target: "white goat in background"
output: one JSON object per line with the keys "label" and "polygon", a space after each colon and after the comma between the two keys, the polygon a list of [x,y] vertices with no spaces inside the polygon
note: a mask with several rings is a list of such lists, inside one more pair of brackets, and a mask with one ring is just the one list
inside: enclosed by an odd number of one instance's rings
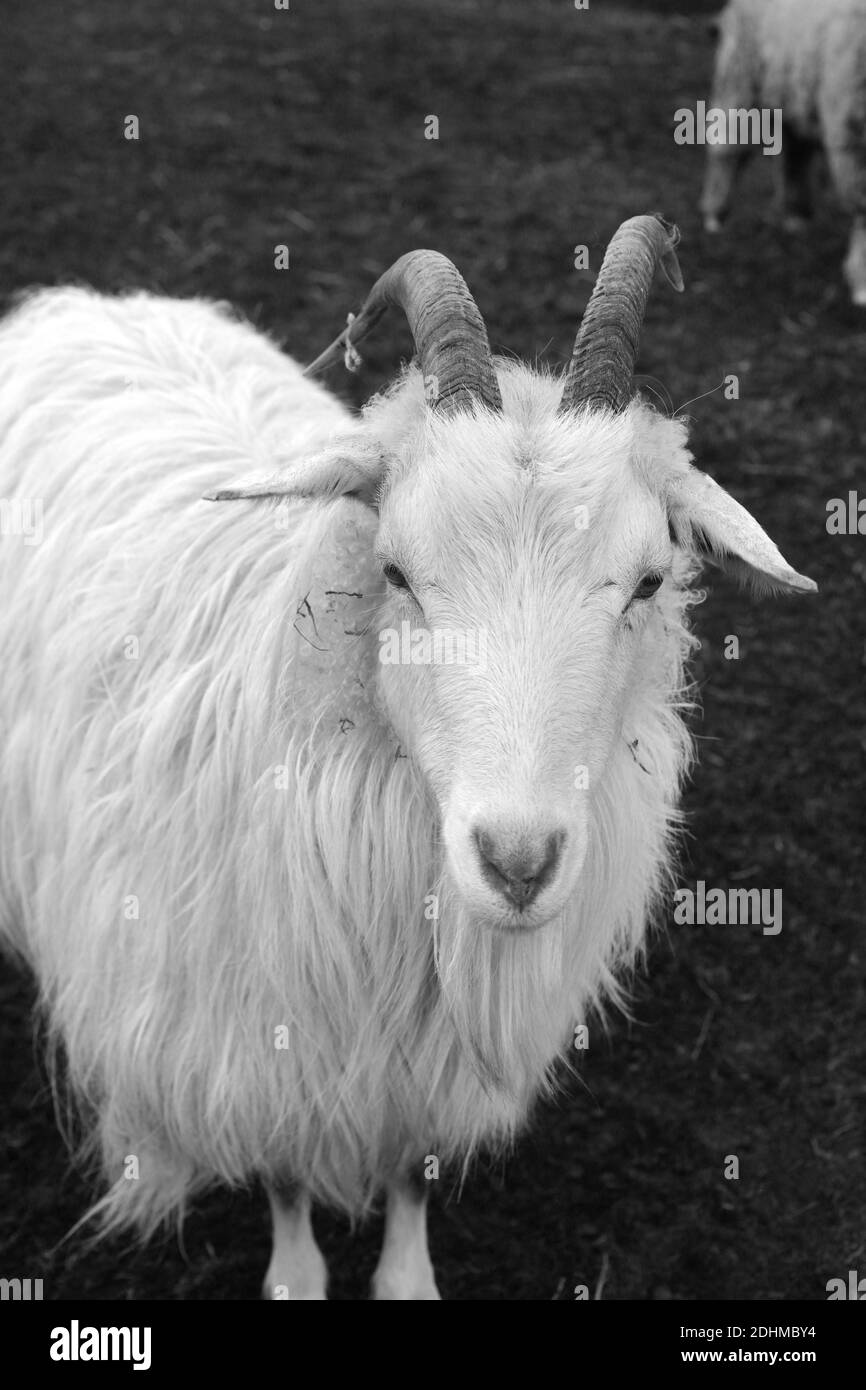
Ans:
{"label": "white goat in background", "polygon": [[[836,193],[853,223],[844,268],[853,303],[866,306],[866,0],[730,0],[719,20],[720,35],[715,64],[712,105],[727,111],[762,107],[782,111],[781,194],[786,226],[797,230],[811,211],[810,175],[814,152],[823,147]],[[701,207],[707,231],[717,232],[729,210],[737,172],[751,151],[747,146],[709,145]]]}
{"label": "white goat in background", "polygon": [[[610,243],[564,382],[511,362],[493,362],[481,316],[454,265],[428,250],[398,260],[320,364],[350,350],[390,303],[404,308],[419,359],[356,419],[263,336],[211,304],[57,289],[32,296],[0,328],[0,493],[45,501],[42,545],[0,543],[0,917],[7,941],[37,974],[43,1005],[111,1186],[96,1209],[108,1229],[130,1224],[146,1236],[210,1183],[264,1182],[272,1204],[275,1242],[265,1288],[296,1298],[324,1298],[327,1278],[309,1219],[313,1200],[359,1216],[386,1190],[386,1236],[373,1287],[377,1299],[438,1298],[425,1235],[425,1159],[458,1166],[514,1137],[586,1012],[616,988],[615,971],[633,958],[669,866],[669,838],[690,741],[681,718],[689,582],[705,552],[777,591],[811,590],[746,511],[690,463],[685,427],[629,397],[640,325],[657,263],[680,288],[675,230],[654,216],[625,222]],[[482,633],[485,660],[463,663],[385,663],[379,634],[406,624],[414,642],[419,630]]]}

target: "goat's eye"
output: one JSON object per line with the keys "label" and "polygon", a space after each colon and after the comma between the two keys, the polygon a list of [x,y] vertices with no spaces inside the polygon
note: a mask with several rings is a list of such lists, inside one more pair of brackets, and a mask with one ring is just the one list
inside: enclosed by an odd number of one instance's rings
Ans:
{"label": "goat's eye", "polygon": [[636,601],[647,600],[653,597],[660,587],[663,582],[664,576],[659,573],[649,573],[643,577],[633,593],[630,603]]}
{"label": "goat's eye", "polygon": [[387,582],[396,588],[409,590],[409,583],[402,571],[395,565],[389,562],[383,566],[383,573]]}

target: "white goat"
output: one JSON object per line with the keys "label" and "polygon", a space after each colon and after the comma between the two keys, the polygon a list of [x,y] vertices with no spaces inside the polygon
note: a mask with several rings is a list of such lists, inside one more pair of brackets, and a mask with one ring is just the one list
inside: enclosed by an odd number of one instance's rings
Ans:
{"label": "white goat", "polygon": [[[810,168],[814,152],[823,146],[838,197],[853,223],[844,269],[854,304],[866,306],[866,0],[730,0],[719,20],[720,37],[715,64],[712,105],[725,111],[759,107],[782,111],[781,192],[786,225],[797,230],[811,211]],[[748,146],[709,145],[701,207],[707,231],[717,232],[729,210],[737,172],[750,151]]]}
{"label": "white goat", "polygon": [[[630,398],[633,360],[649,286],[659,260],[680,288],[673,229],[653,216],[624,223],[609,246],[565,382],[491,357],[484,325],[461,277],[446,258],[425,250],[397,261],[321,363],[352,349],[390,302],[405,309],[419,360],[357,420],[256,331],[207,303],[51,289],[28,299],[0,328],[0,493],[44,503],[42,544],[4,535],[0,549],[0,919],[9,944],[28,962],[112,1187],[96,1208],[109,1228],[129,1223],[146,1235],[210,1183],[264,1182],[272,1201],[275,1243],[265,1287],[296,1299],[325,1297],[325,1268],[309,1224],[312,1200],[359,1216],[387,1189],[386,1238],[373,1284],[376,1298],[438,1298],[425,1236],[425,1174],[512,1139],[586,1011],[615,989],[614,971],[634,956],[669,865],[669,837],[690,743],[681,716],[689,580],[707,550],[772,590],[810,590],[747,512],[690,463],[685,426]],[[380,661],[384,631],[418,637],[419,629],[478,634],[483,661]],[[202,496],[277,500],[212,507]]]}

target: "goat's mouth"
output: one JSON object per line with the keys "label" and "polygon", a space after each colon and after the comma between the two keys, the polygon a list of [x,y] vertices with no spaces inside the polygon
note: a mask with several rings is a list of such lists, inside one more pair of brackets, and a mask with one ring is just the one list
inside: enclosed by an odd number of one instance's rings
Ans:
{"label": "goat's mouth", "polygon": [[530,936],[542,930],[558,916],[558,911],[545,911],[542,906],[534,906],[523,909],[514,908],[501,912],[485,925],[493,932],[505,936]]}
{"label": "goat's mouth", "polygon": [[520,905],[506,900],[483,880],[475,880],[469,885],[460,885],[457,891],[464,910],[476,929],[501,937],[528,937],[542,931],[561,916],[568,894],[559,882],[541,893],[530,902]]}

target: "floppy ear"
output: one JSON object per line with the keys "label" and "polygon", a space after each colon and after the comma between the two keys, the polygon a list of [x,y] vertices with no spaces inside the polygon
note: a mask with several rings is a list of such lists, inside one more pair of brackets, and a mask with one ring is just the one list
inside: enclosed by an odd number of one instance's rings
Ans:
{"label": "floppy ear", "polygon": [[776,546],[748,511],[707,475],[692,467],[668,480],[668,506],[673,531],[682,545],[696,550],[759,590],[775,593],[790,592],[817,592],[817,584],[790,567]]}
{"label": "floppy ear", "polygon": [[384,449],[378,442],[348,434],[335,440],[323,450],[297,462],[293,462],[280,471],[262,478],[242,479],[204,494],[205,500],[219,501],[290,496],[324,497],[352,496],[375,508],[387,461]]}

